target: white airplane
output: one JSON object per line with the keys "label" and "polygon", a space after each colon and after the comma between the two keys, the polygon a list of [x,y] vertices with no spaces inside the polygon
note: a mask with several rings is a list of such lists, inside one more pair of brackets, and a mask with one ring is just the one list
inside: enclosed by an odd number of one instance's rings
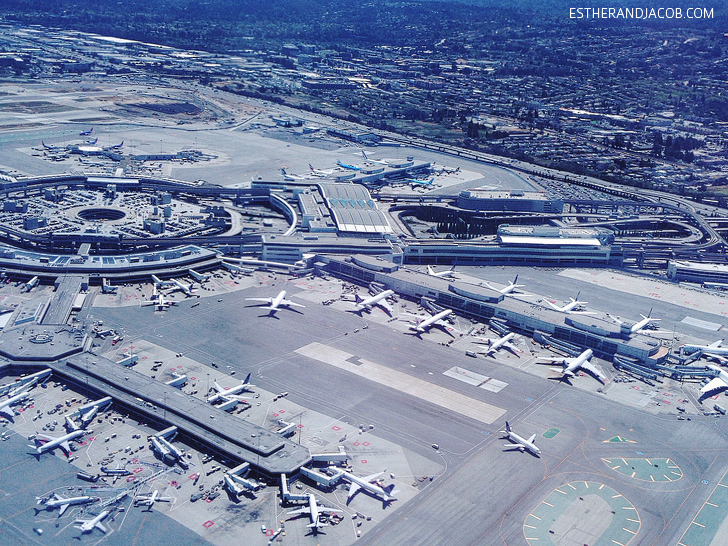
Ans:
{"label": "white airplane", "polygon": [[171,281],[173,284],[172,291],[178,290],[183,292],[187,297],[195,295],[193,291],[194,283],[190,283],[189,285],[185,284],[178,280],[173,278]]}
{"label": "white airplane", "polygon": [[436,272],[432,266],[428,265],[427,268],[428,275],[443,278],[457,278],[457,277],[454,271],[454,266],[447,270],[439,271],[441,272]]}
{"label": "white airplane", "polygon": [[194,279],[200,283],[202,283],[206,282],[211,278],[211,274],[203,274],[199,273],[192,269],[189,269],[188,272]]}
{"label": "white airplane", "polygon": [[347,501],[347,505],[360,488],[381,499],[385,504],[397,499],[392,496],[398,492],[393,490],[395,484],[391,484],[383,488],[383,487],[371,482],[380,476],[384,472],[380,472],[363,478],[343,470],[343,476],[349,483],[349,489]]}
{"label": "white airplane", "polygon": [[554,304],[548,300],[544,300],[546,304],[555,310],[561,312],[568,314],[594,314],[594,312],[590,312],[585,310],[585,306],[589,302],[578,301],[579,293],[576,298],[569,298],[570,302],[561,307]]}
{"label": "white airplane", "polygon": [[394,291],[388,289],[368,298],[361,298],[357,293],[356,298],[356,306],[357,310],[370,312],[373,305],[378,305],[382,307],[391,315],[393,311],[392,307],[386,300],[386,298],[394,294]]}
{"label": "white airplane", "polygon": [[176,302],[168,300],[165,300],[163,294],[158,291],[155,285],[151,299],[151,300],[142,301],[142,305],[147,306],[154,306],[156,310],[163,310],[170,306],[175,305]]}
{"label": "white airplane", "polygon": [[88,130],[85,130],[79,133],[80,136],[90,136],[93,132],[94,127],[92,125],[92,128]]}
{"label": "white airplane", "polygon": [[554,371],[562,374],[562,378],[567,380],[575,375],[579,369],[585,370],[596,377],[597,380],[604,384],[606,379],[601,370],[595,365],[590,362],[590,358],[594,355],[592,349],[586,349],[578,356],[574,358],[555,358],[543,359],[554,363],[561,362],[563,368],[550,368]]}
{"label": "white airplane", "polygon": [[165,384],[176,388],[182,388],[186,384],[188,380],[188,376],[185,374],[178,374],[172,371],[173,379],[165,382]]}
{"label": "white airplane", "polygon": [[370,157],[368,155],[363,149],[361,152],[361,156],[367,161],[371,163],[379,164],[387,166],[389,164],[387,161],[381,160],[377,160]]}
{"label": "white airplane", "polygon": [[11,409],[11,406],[19,403],[23,401],[29,397],[29,392],[23,391],[1,402],[0,403],[0,415],[10,420],[14,419],[14,410]]}
{"label": "white airplane", "polygon": [[516,449],[522,451],[522,452],[527,451],[540,458],[541,451],[535,444],[536,433],[529,438],[525,439],[513,431],[506,420],[506,429],[500,432],[506,435],[505,438],[512,442],[511,444],[504,444],[503,447],[511,449]]}
{"label": "white airplane", "polygon": [[92,532],[94,528],[98,528],[100,530],[104,533],[107,533],[107,529],[101,522],[109,515],[110,511],[108,510],[104,510],[94,518],[89,520],[78,519],[74,521],[74,526],[82,531],[83,534]]}
{"label": "white airplane", "polygon": [[485,339],[476,341],[476,343],[484,343],[489,345],[488,349],[480,352],[487,356],[493,356],[500,348],[504,348],[510,351],[518,357],[521,352],[511,341],[515,336],[517,334],[511,332],[498,339]]}
{"label": "white airplane", "polygon": [[311,523],[306,527],[313,529],[315,533],[322,527],[328,526],[328,524],[320,522],[320,515],[324,513],[342,513],[342,510],[335,509],[319,506],[313,493],[308,493],[308,505],[309,506],[290,511],[286,514],[292,516],[307,515],[310,517]]}
{"label": "white airplane", "polygon": [[334,170],[335,169],[327,170],[323,170],[314,168],[310,163],[309,166],[310,170],[313,175],[321,177],[326,176],[333,174]]}
{"label": "white airplane", "polygon": [[246,298],[247,301],[256,301],[263,302],[269,306],[262,308],[269,310],[271,315],[280,309],[280,307],[285,307],[290,309],[292,306],[299,307],[305,307],[304,305],[296,303],[290,300],[285,299],[286,291],[282,290],[277,296],[266,298]]}
{"label": "white airplane", "polygon": [[[639,315],[643,318],[630,327],[630,332],[632,334],[641,332],[644,329],[651,323],[658,322],[662,319],[651,318],[651,309],[647,316],[641,314]],[[621,325],[624,321],[620,320],[619,317],[612,316],[607,313],[607,315],[611,317]]]}
{"label": "white airplane", "polygon": [[[100,499],[97,497],[83,496],[66,498],[62,497],[55,493],[50,498],[36,497],[37,505],[44,505],[46,509],[52,509],[60,506],[59,517],[62,516],[69,507],[74,505],[87,504],[94,502]],[[36,508],[36,516],[40,509]]]}
{"label": "white airplane", "polygon": [[721,346],[724,340],[722,339],[708,345],[686,344],[681,345],[680,350],[684,353],[691,353],[699,351],[703,355],[712,358],[717,358],[728,354],[728,347]]}
{"label": "white airplane", "polygon": [[700,402],[707,398],[728,390],[728,373],[717,366],[709,365],[707,367],[716,372],[717,375],[704,386],[700,389],[701,395],[699,399]]}
{"label": "white airplane", "polygon": [[410,326],[410,330],[415,331],[417,335],[427,332],[433,326],[441,326],[436,324],[447,317],[452,314],[453,311],[449,309],[445,309],[414,325]]}
{"label": "white airplane", "polygon": [[214,383],[214,387],[217,393],[207,398],[207,402],[213,404],[219,401],[223,401],[226,402],[232,399],[238,395],[245,392],[252,392],[251,389],[256,386],[250,383],[251,373],[249,373],[240,385],[226,389],[222,387],[215,381]]}
{"label": "white airplane", "polygon": [[507,285],[501,289],[498,289],[492,286],[490,283],[486,282],[484,284],[493,290],[505,295],[510,294],[518,288],[522,288],[526,286],[517,284],[518,275],[516,275],[515,279]]}
{"label": "white airplane", "polygon": [[38,457],[43,453],[54,449],[61,446],[67,456],[72,451],[70,441],[79,438],[84,435],[86,431],[77,427],[67,416],[65,421],[71,430],[70,432],[60,437],[54,437],[42,434],[36,434],[34,446],[27,446],[36,451],[32,454]]}
{"label": "white airplane", "polygon": [[631,333],[638,333],[641,331],[651,323],[658,322],[662,319],[651,318],[651,314],[652,310],[651,309],[647,316],[640,314],[642,319],[633,325],[630,330]]}
{"label": "white airplane", "polygon": [[159,490],[155,489],[153,493],[139,495],[135,498],[134,503],[136,507],[142,505],[147,506],[150,511],[153,506],[156,502],[172,502],[174,498],[166,496],[159,496]]}

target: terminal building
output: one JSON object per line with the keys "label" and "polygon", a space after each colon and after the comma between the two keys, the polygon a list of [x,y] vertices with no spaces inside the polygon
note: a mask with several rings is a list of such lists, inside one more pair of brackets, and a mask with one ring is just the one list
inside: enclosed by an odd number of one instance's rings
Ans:
{"label": "terminal building", "polygon": [[671,280],[677,282],[683,281],[695,283],[716,284],[725,284],[728,288],[728,264],[708,263],[685,261],[668,261],[667,277]]}
{"label": "terminal building", "polygon": [[471,189],[461,191],[457,198],[457,206],[462,209],[482,211],[502,211],[535,212],[560,214],[563,210],[563,201],[556,199],[547,199],[545,192],[528,192],[521,190],[499,191],[491,191]]}
{"label": "terminal building", "polygon": [[632,334],[620,325],[598,317],[570,315],[504,295],[484,285],[471,284],[460,281],[450,281],[400,267],[379,257],[359,255],[348,258],[329,256],[316,256],[316,267],[323,271],[362,285],[376,283],[402,296],[417,301],[426,298],[444,307],[486,323],[492,319],[499,320],[507,324],[510,329],[532,337],[544,335],[565,343],[584,348],[591,348],[598,357],[611,361],[616,357],[646,366],[653,367],[664,360],[667,354],[660,342],[640,334]]}

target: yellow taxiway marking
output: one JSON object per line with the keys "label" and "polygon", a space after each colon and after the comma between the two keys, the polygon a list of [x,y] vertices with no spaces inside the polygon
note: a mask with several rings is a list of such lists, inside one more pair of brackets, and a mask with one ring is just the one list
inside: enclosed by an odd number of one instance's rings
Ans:
{"label": "yellow taxiway marking", "polygon": [[541,518],[531,513],[532,514],[528,514],[531,516],[539,520],[540,522],[541,520]]}
{"label": "yellow taxiway marking", "polygon": [[628,465],[627,461],[623,458],[621,459],[625,465]]}
{"label": "yellow taxiway marking", "polygon": [[584,483],[586,488],[588,489],[589,487],[588,482],[585,481]]}
{"label": "yellow taxiway marking", "polygon": [[645,459],[649,465],[652,465],[651,461],[649,459]]}
{"label": "yellow taxiway marking", "polygon": [[566,495],[567,493],[558,489],[556,489],[554,490],[558,492]]}
{"label": "yellow taxiway marking", "polygon": [[636,472],[632,472],[631,476],[633,479],[636,474]]}
{"label": "yellow taxiway marking", "polygon": [[599,488],[600,491],[604,486],[605,488],[605,484],[601,484]]}
{"label": "yellow taxiway marking", "polygon": [[636,532],[638,531],[634,531],[630,529],[622,527],[624,528],[622,529],[633,534],[633,535],[638,533]]}
{"label": "yellow taxiway marking", "polygon": [[615,540],[612,540],[612,542],[620,546],[625,546],[625,545]]}
{"label": "yellow taxiway marking", "polygon": [[722,484],[723,483],[718,483],[718,486],[727,487],[728,487],[728,485]]}
{"label": "yellow taxiway marking", "polygon": [[667,481],[672,481],[672,479],[665,474],[663,474],[663,477],[665,477]]}
{"label": "yellow taxiway marking", "polygon": [[629,521],[639,523],[641,522],[638,520],[633,519],[629,518],[625,518]]}
{"label": "yellow taxiway marking", "polygon": [[547,505],[551,507],[555,506],[554,505],[547,502],[548,501],[543,500],[542,503]]}
{"label": "yellow taxiway marking", "polygon": [[674,474],[678,476],[682,476],[682,474],[683,473],[679,472],[672,471],[672,474]]}
{"label": "yellow taxiway marking", "polygon": [[575,490],[576,490],[576,487],[574,486],[570,483],[568,484],[566,484],[570,487]]}
{"label": "yellow taxiway marking", "polygon": [[623,506],[622,509],[628,510],[626,509],[632,510],[636,510],[636,508],[632,506]]}
{"label": "yellow taxiway marking", "polygon": [[524,527],[532,528],[533,529],[537,529],[537,527],[526,524],[524,524]]}
{"label": "yellow taxiway marking", "polygon": [[699,523],[695,521],[694,521],[691,523],[699,526],[703,528],[705,528],[705,525]]}
{"label": "yellow taxiway marking", "polygon": [[650,477],[651,481],[653,481],[654,483],[655,480],[653,475],[650,475]]}
{"label": "yellow taxiway marking", "polygon": [[622,497],[622,495],[617,493],[618,494],[613,495],[612,498],[617,498]]}

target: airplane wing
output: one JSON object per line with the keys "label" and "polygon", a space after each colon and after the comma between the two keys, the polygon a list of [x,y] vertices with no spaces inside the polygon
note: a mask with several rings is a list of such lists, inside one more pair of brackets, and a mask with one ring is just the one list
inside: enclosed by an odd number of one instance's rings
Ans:
{"label": "airplane wing", "polygon": [[720,347],[723,340],[719,340],[717,341],[712,343],[707,346],[711,348],[716,348]]}
{"label": "airplane wing", "polygon": [[247,302],[248,301],[256,301],[270,304],[272,301],[272,299],[270,298],[245,298]]}
{"label": "airplane wing", "polygon": [[589,360],[581,364],[581,368],[593,374],[600,382],[605,383],[605,377],[599,367],[593,364]]}
{"label": "airplane wing", "polygon": [[107,529],[101,522],[97,522],[95,526],[105,534],[107,533]]}
{"label": "airplane wing", "polygon": [[525,449],[525,445],[518,442],[515,443],[503,444],[503,448],[512,449],[523,450]]}
{"label": "airplane wing", "polygon": [[348,499],[349,501],[353,496],[360,488],[360,485],[354,482],[350,482],[349,486]]}
{"label": "airplane wing", "polygon": [[0,414],[8,419],[13,419],[14,415],[14,412],[11,407],[7,406],[6,407],[0,408]]}
{"label": "airplane wing", "polygon": [[300,307],[304,307],[306,306],[298,303],[296,303],[290,300],[285,299],[281,301],[281,305],[293,306]]}
{"label": "airplane wing", "polygon": [[520,353],[524,352],[517,348],[517,346],[510,342],[506,342],[503,346],[505,348],[511,351],[516,356],[520,358],[519,353]]}
{"label": "airplane wing", "polygon": [[703,351],[702,355],[710,359],[712,359],[720,363],[724,363],[728,362],[728,360],[725,356],[704,352]]}
{"label": "airplane wing", "polygon": [[69,441],[65,441],[61,443],[60,446],[66,453],[70,453],[71,451],[71,447]]}
{"label": "airplane wing", "polygon": [[390,304],[386,301],[386,297],[377,302],[377,304],[382,306],[383,307],[391,314],[393,311],[393,309]]}
{"label": "airplane wing", "polygon": [[701,398],[714,395],[724,391],[728,390],[728,386],[720,377],[715,377],[703,387],[701,389]]}
{"label": "airplane wing", "polygon": [[308,507],[301,507],[301,508],[287,512],[287,515],[309,515],[310,513],[310,508]]}
{"label": "airplane wing", "polygon": [[528,443],[533,443],[535,441],[536,435],[537,434],[533,434],[528,440]]}
{"label": "airplane wing", "polygon": [[594,315],[598,313],[591,311],[579,311],[571,310],[573,311],[569,311],[569,314],[588,315]]}

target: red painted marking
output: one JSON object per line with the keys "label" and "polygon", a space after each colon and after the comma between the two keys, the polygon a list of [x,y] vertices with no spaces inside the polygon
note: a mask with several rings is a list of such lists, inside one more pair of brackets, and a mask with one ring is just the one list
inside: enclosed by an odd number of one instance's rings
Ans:
{"label": "red painted marking", "polygon": [[265,533],[266,536],[274,536],[272,535],[276,532],[272,529],[267,529]]}
{"label": "red painted marking", "polygon": [[279,414],[277,413],[273,413],[273,414],[274,417],[278,417]]}
{"label": "red painted marking", "polygon": [[637,390],[641,390],[641,387],[639,386],[632,386],[633,389]]}
{"label": "red painted marking", "polygon": [[148,359],[148,356],[143,356],[142,358],[143,360]]}
{"label": "red painted marking", "polygon": [[337,431],[341,430],[342,429],[338,426],[334,425],[333,427],[332,425],[332,430]]}
{"label": "red painted marking", "polygon": [[296,427],[300,429],[304,427],[302,424],[300,424]]}
{"label": "red painted marking", "polygon": [[25,409],[23,408],[19,408],[17,411],[21,413],[25,411]]}
{"label": "red painted marking", "polygon": [[85,441],[84,441],[78,441],[77,444],[82,446],[87,444],[86,443]]}
{"label": "red painted marking", "polygon": [[362,459],[361,462],[362,464],[366,464],[369,462],[365,459]]}
{"label": "red painted marking", "polygon": [[280,412],[281,414],[285,413],[285,410],[279,410],[279,414]]}
{"label": "red painted marking", "polygon": [[193,381],[194,381],[198,378],[194,377],[189,378]]}
{"label": "red painted marking", "polygon": [[93,441],[97,438],[94,436],[90,437],[89,436],[89,441]]}
{"label": "red painted marking", "polygon": [[[208,528],[209,528],[214,525],[214,522],[210,520],[207,521],[203,523],[203,527]],[[208,502],[210,502],[209,499]]]}
{"label": "red painted marking", "polygon": [[195,473],[191,475],[190,474],[189,479],[195,480],[193,479],[196,479],[199,475],[199,473]]}
{"label": "red painted marking", "polygon": [[135,464],[139,462],[140,461],[136,458],[132,458],[134,459],[131,459],[131,462]]}
{"label": "red painted marking", "polygon": [[178,484],[178,483],[175,479],[174,481],[170,481],[169,484],[172,486],[176,487]]}
{"label": "red painted marking", "polygon": [[139,467],[135,469],[131,472],[138,473],[139,473],[143,471],[143,468],[141,467]]}
{"label": "red painted marking", "polygon": [[136,477],[132,476],[130,477],[128,477],[126,481],[128,482],[132,482],[136,481]]}
{"label": "red painted marking", "polygon": [[210,499],[208,498],[207,497],[206,502],[210,503],[215,499]]}
{"label": "red painted marking", "polygon": [[354,443],[355,446],[359,446],[361,444],[357,441],[355,442]]}
{"label": "red painted marking", "polygon": [[369,446],[370,444],[370,443],[366,441],[361,444],[364,446]]}

